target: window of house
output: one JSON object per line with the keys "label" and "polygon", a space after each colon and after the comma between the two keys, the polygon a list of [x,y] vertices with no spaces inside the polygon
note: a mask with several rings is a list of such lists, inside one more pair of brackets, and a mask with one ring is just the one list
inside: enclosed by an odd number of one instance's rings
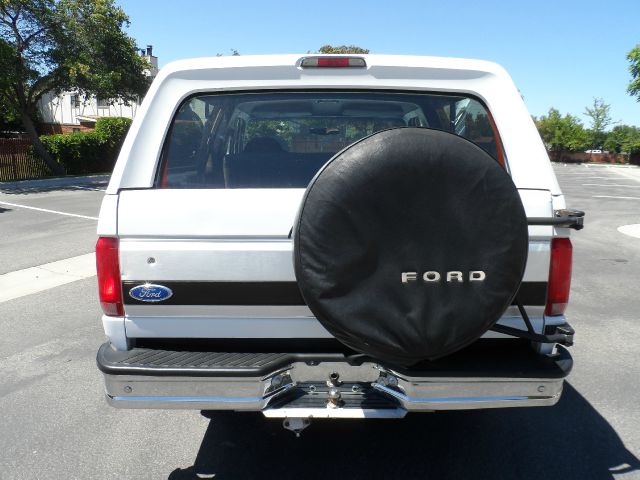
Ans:
{"label": "window of house", "polygon": [[80,99],[78,95],[77,94],[73,94],[70,98],[71,108],[79,108],[80,106]]}
{"label": "window of house", "polygon": [[97,98],[97,107],[100,108],[109,108],[109,103],[108,99]]}

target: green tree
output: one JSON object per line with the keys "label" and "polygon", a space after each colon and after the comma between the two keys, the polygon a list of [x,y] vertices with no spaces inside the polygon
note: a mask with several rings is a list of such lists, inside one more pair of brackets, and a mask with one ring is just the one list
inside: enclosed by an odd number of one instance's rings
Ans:
{"label": "green tree", "polygon": [[591,146],[597,148],[602,147],[607,136],[605,132],[608,127],[613,123],[610,114],[610,105],[605,103],[602,98],[594,98],[592,106],[585,108],[584,114],[591,119],[591,127],[588,133]]}
{"label": "green tree", "polygon": [[53,160],[40,141],[34,124],[38,114],[38,102],[46,92],[58,93],[71,90],[86,95],[95,95],[101,98],[131,102],[143,95],[148,87],[148,79],[144,71],[149,67],[145,59],[138,55],[134,41],[122,30],[128,23],[128,18],[122,9],[116,6],[113,0],[0,0],[0,103],[18,114],[24,128],[30,136],[36,152],[55,174],[64,173],[64,167]]}
{"label": "green tree", "polygon": [[569,114],[562,116],[557,109],[551,108],[546,116],[542,116],[539,118],[534,118],[537,127],[542,138],[548,149],[558,151],[582,151],[588,143],[588,139],[587,134],[581,122],[575,117]]}
{"label": "green tree", "polygon": [[625,153],[629,154],[639,152],[640,150],[640,128],[627,125],[616,125],[608,134],[603,146],[606,150],[613,151],[617,153]]}
{"label": "green tree", "polygon": [[326,54],[368,54],[370,49],[367,49],[353,45],[347,45],[333,46],[328,44],[323,46],[319,48],[319,53]]}
{"label": "green tree", "polygon": [[630,63],[629,68],[630,74],[631,72],[632,80],[628,86],[628,92],[631,96],[635,96],[640,103],[640,45],[636,45],[627,55],[627,59]]}
{"label": "green tree", "polygon": [[[13,130],[18,130],[21,126],[18,113],[14,107],[0,97],[0,131]],[[9,67],[12,51],[9,45],[0,39],[0,72],[6,71]],[[0,73],[0,92],[4,90],[8,87],[8,81],[7,76]]]}
{"label": "green tree", "polygon": [[22,124],[16,111],[10,106],[4,102],[0,102],[0,132],[10,130],[20,130],[22,125]]}

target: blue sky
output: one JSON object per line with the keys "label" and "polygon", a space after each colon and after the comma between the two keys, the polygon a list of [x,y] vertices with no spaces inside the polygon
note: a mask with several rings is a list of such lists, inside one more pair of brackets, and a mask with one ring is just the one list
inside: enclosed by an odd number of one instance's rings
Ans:
{"label": "blue sky", "polygon": [[512,76],[532,114],[541,116],[551,107],[579,116],[588,126],[588,120],[582,114],[595,97],[601,97],[610,104],[613,120],[640,126],[640,104],[625,92],[630,79],[626,53],[640,42],[640,0],[591,0],[485,1],[458,0],[453,2],[425,0],[401,2],[370,0],[366,2],[324,0],[320,2],[247,0],[231,2],[200,0],[115,0],[131,18],[129,33],[141,47],[152,44],[161,66],[172,60],[229,53],[232,48],[243,54],[300,53],[316,50],[323,44],[354,44],[370,49],[372,53],[430,55],[476,58],[494,61],[504,66]]}

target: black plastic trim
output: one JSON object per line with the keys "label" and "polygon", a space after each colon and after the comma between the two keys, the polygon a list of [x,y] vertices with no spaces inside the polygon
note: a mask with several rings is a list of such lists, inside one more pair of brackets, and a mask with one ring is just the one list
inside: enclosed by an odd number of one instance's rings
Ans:
{"label": "black plastic trim", "polygon": [[565,348],[557,346],[557,354],[550,356],[539,354],[532,350],[528,341],[485,339],[480,340],[460,351],[438,360],[423,362],[411,368],[400,368],[380,362],[363,355],[347,355],[340,353],[241,353],[192,351],[187,349],[171,350],[136,348],[128,351],[116,351],[107,343],[102,345],[97,354],[97,366],[103,373],[112,375],[200,377],[260,377],[286,367],[295,362],[314,364],[325,362],[343,362],[353,365],[359,365],[365,362],[373,362],[394,370],[398,374],[414,377],[532,378],[551,379],[567,377],[572,367],[572,357]]}
{"label": "black plastic trim", "polygon": [[344,362],[358,366],[364,360],[362,355],[347,356],[341,353],[274,353],[262,352],[258,353],[190,350],[173,350],[136,348],[126,351],[116,351],[106,342],[100,348],[97,355],[97,366],[103,373],[113,375],[176,376],[203,377],[259,377],[285,367],[294,362]]}

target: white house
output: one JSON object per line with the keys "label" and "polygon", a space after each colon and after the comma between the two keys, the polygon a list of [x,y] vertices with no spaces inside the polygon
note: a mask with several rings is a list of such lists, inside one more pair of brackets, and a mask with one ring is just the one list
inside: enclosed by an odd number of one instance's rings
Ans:
{"label": "white house", "polygon": [[[67,133],[92,129],[98,117],[123,117],[134,118],[141,101],[128,104],[123,102],[84,96],[70,91],[57,95],[50,93],[43,95],[39,103],[39,108],[44,129],[48,133]],[[140,50],[140,54],[147,59],[152,67],[145,73],[153,79],[158,74],[158,58],[153,55],[153,46],[148,44],[146,50]]]}

